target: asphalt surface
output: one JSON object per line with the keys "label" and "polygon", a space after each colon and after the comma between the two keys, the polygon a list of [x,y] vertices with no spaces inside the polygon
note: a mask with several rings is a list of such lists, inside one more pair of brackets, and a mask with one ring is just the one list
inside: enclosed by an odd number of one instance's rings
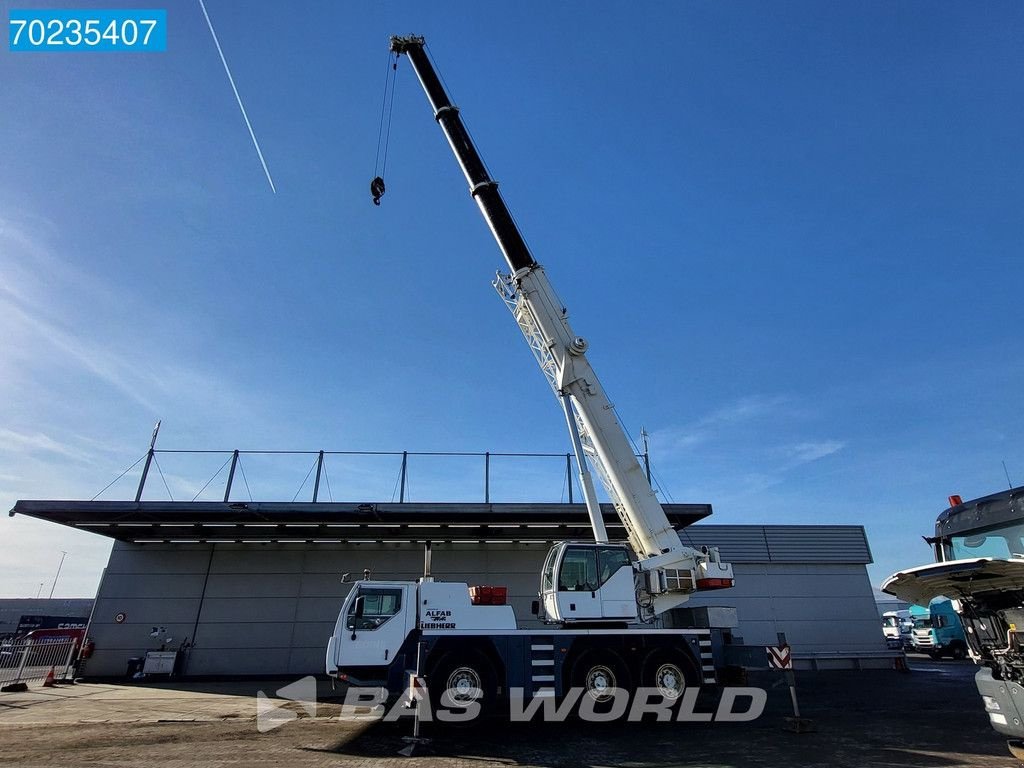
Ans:
{"label": "asphalt surface", "polygon": [[814,732],[796,734],[783,729],[792,711],[787,687],[770,687],[776,677],[756,674],[749,683],[766,687],[769,699],[764,715],[749,723],[510,723],[492,720],[461,728],[425,726],[423,733],[433,739],[411,759],[397,755],[412,727],[407,717],[396,723],[339,720],[340,702],[321,684],[315,718],[294,702],[284,704],[291,714],[269,732],[258,732],[256,692],[263,689],[272,698],[276,689],[291,681],[239,683],[118,686],[81,685],[42,689],[35,686],[27,693],[0,695],[0,756],[5,766],[95,765],[173,768],[188,765],[389,766],[462,768],[496,766],[736,767],[745,766],[976,766],[981,768],[1021,765],[1007,754],[1003,739],[991,729],[973,684],[974,666],[969,663],[911,658],[912,673],[884,671],[797,673],[797,685],[802,714],[813,721]]}

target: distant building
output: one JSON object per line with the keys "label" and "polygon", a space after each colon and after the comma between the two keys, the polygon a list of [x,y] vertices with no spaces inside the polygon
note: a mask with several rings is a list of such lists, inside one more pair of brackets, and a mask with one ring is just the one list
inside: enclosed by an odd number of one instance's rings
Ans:
{"label": "distant building", "polygon": [[48,617],[89,618],[94,602],[92,598],[74,599],[0,599],[0,637],[16,633],[23,617],[32,617],[43,618]]}

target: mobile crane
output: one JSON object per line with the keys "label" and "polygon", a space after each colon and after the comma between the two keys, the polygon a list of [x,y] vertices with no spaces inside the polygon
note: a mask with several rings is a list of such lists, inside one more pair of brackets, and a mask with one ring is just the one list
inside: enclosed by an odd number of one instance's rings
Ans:
{"label": "mobile crane", "polygon": [[[723,657],[722,637],[711,628],[664,629],[653,626],[663,614],[684,604],[695,591],[732,587],[733,569],[714,548],[685,546],[671,526],[587,357],[588,341],[575,334],[542,266],[534,259],[429,58],[422,36],[391,37],[391,52],[408,57],[479,208],[508,265],[509,273],[498,272],[493,286],[508,307],[562,406],[575,454],[577,471],[594,535],[593,542],[563,541],[552,546],[544,563],[535,615],[554,630],[519,629],[510,605],[473,605],[467,584],[435,582],[428,574],[417,582],[361,581],[349,592],[327,650],[327,673],[358,685],[383,684],[393,690],[402,687],[416,659],[433,692],[445,691],[453,702],[492,702],[499,694],[519,686],[530,696],[559,696],[571,686],[582,686],[593,699],[606,702],[616,688],[655,687],[668,699],[678,699],[687,684],[715,682],[716,661]],[[629,543],[609,542],[590,469],[595,469],[625,529]],[[376,204],[384,190],[379,177],[371,186]]]}

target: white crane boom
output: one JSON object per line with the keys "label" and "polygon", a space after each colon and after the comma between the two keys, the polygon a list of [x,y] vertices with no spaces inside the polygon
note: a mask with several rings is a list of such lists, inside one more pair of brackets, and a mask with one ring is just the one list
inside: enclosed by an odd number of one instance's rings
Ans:
{"label": "white crane boom", "polygon": [[393,52],[407,55],[427,95],[439,123],[468,182],[470,190],[510,268],[509,274],[498,273],[494,286],[511,311],[546,377],[562,404],[577,457],[580,479],[597,544],[608,543],[607,533],[587,466],[593,467],[614,504],[636,558],[636,569],[650,573],[639,589],[651,598],[646,603],[648,616],[657,615],[684,602],[691,591],[732,586],[733,576],[730,564],[721,563],[716,550],[699,550],[683,545],[660,504],[601,385],[587,359],[587,342],[572,331],[566,310],[556,296],[544,270],[533,257],[464,126],[457,108],[452,104],[425,51],[423,37],[393,37],[390,44]]}

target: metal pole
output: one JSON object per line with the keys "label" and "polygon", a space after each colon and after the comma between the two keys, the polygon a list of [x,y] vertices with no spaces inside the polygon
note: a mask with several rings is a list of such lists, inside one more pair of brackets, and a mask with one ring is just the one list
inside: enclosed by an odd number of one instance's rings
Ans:
{"label": "metal pole", "polygon": [[405,498],[407,463],[407,452],[403,450],[400,477],[400,497],[399,499],[400,503],[404,503]]}
{"label": "metal pole", "polygon": [[20,682],[29,652],[31,648],[31,639],[26,639],[24,648],[20,664],[14,680],[15,683]]}
{"label": "metal pole", "polygon": [[228,503],[229,499],[239,455],[239,452],[236,448],[233,452],[223,499],[224,503]]}
{"label": "metal pole", "polygon": [[[783,676],[787,683],[789,688],[794,715],[792,719],[786,718],[790,721],[789,729],[797,733],[807,732],[814,729],[810,720],[805,720],[801,717],[797,698],[795,680],[795,674],[793,668],[783,670]],[[788,647],[785,633],[779,632],[777,636],[779,647]],[[792,654],[790,654],[790,661],[792,666]]]}
{"label": "metal pole", "polygon": [[490,453],[486,451],[485,456],[485,503],[490,503],[489,473],[490,467]]}
{"label": "metal pole", "polygon": [[315,503],[317,502],[324,457],[324,450],[319,450],[317,465],[312,501]]}
{"label": "metal pole", "polygon": [[607,543],[608,539],[600,507],[593,484],[591,475],[583,449],[574,412],[569,395],[562,395],[562,401],[567,423],[572,441],[577,463],[580,483],[594,535],[595,541],[599,543]]}
{"label": "metal pole", "polygon": [[162,421],[158,420],[155,425],[152,433],[150,446],[144,466],[135,498],[135,502],[140,502],[148,474],[155,452],[155,445],[160,427]]}
{"label": "metal pole", "polygon": [[55,587],[61,571],[62,565],[67,554],[67,551],[62,551],[62,557],[59,564],[54,580],[53,584],[48,597],[52,599]]}
{"label": "metal pole", "polygon": [[78,638],[73,638],[64,666],[64,670],[61,676],[61,680],[67,680],[74,654],[75,651],[78,646]]}

